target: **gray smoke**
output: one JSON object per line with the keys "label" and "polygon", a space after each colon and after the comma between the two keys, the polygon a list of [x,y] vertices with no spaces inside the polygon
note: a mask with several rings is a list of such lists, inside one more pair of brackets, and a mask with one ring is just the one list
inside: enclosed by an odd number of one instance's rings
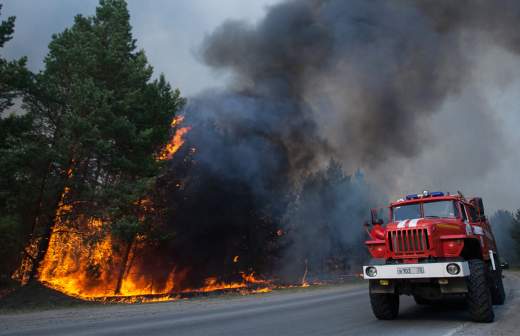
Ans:
{"label": "gray smoke", "polygon": [[[323,153],[323,148],[316,146],[294,146],[299,150],[307,151],[311,157],[324,154],[345,158],[359,166],[379,164],[390,155],[413,156],[420,151],[426,137],[421,122],[435,111],[448,93],[456,90],[464,79],[467,66],[453,36],[435,31],[429,19],[417,8],[381,1],[290,1],[271,8],[264,20],[254,27],[240,22],[227,22],[206,40],[203,51],[205,62],[215,68],[230,70],[235,75],[234,90],[251,92],[268,100],[288,100],[295,103],[298,108],[283,116],[284,111],[272,111],[283,122],[296,123],[291,132],[294,138],[287,137],[288,144],[316,134],[316,127],[322,128],[318,135],[330,143],[333,153]],[[300,127],[299,122],[313,127]]]}
{"label": "gray smoke", "polygon": [[[269,8],[264,19],[253,25],[229,20],[207,37],[201,48],[202,59],[215,70],[230,73],[233,79],[229,88],[219,92],[206,92],[192,100],[187,111],[187,121],[196,129],[210,125],[227,138],[215,146],[213,138],[199,132],[191,134],[191,140],[196,147],[213,149],[200,154],[199,160],[210,164],[223,174],[248,182],[261,197],[274,197],[280,190],[280,180],[302,185],[307,177],[326,168],[330,159],[340,163],[347,175],[360,168],[367,172],[368,177],[391,197],[427,187],[455,190],[487,175],[503,157],[504,140],[489,104],[480,93],[481,87],[474,83],[480,53],[487,48],[497,48],[517,56],[520,46],[520,34],[516,28],[520,18],[520,1],[466,1],[300,0],[287,1]],[[349,207],[315,209],[315,215],[322,218],[346,218],[345,222],[329,220],[352,229],[336,229],[353,237],[357,236],[359,213],[375,197],[363,197],[364,202],[353,202],[359,194],[337,197]]]}
{"label": "gray smoke", "polygon": [[[233,21],[225,23],[207,38],[202,49],[203,58],[212,68],[229,71],[235,76],[232,90],[257,95],[263,99],[276,101],[285,100],[296,105],[291,111],[263,111],[259,119],[276,117],[278,122],[288,122],[287,127],[295,126],[284,135],[284,139],[294,151],[294,158],[314,158],[321,155],[339,157],[352,168],[380,166],[389,158],[417,156],[432,140],[428,122],[449,95],[458,95],[468,83],[473,57],[471,42],[484,40],[516,52],[518,48],[516,26],[520,13],[520,5],[513,1],[503,2],[501,7],[487,1],[411,1],[399,2],[377,1],[289,1],[271,8],[264,19],[255,26]],[[301,146],[299,141],[315,135],[325,141]]]}

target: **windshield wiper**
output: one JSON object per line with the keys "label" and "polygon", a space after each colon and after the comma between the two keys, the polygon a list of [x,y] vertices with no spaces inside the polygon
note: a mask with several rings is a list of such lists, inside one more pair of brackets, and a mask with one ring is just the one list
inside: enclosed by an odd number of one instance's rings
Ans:
{"label": "windshield wiper", "polygon": [[429,215],[430,216],[425,216],[425,218],[441,218],[441,216]]}

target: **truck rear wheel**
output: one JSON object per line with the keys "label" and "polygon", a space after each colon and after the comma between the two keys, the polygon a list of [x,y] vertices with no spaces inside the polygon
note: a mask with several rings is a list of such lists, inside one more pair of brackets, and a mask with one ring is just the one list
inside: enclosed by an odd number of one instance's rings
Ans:
{"label": "truck rear wheel", "polygon": [[495,305],[503,305],[505,302],[506,296],[504,287],[503,283],[502,274],[501,270],[498,270],[494,272],[493,271],[492,280],[491,292],[492,296],[492,303]]}
{"label": "truck rear wheel", "polygon": [[390,320],[394,319],[398,316],[399,308],[399,294],[387,293],[383,294],[377,293],[370,293],[370,300],[372,309],[374,314],[378,319],[383,320]]}
{"label": "truck rear wheel", "polygon": [[467,279],[468,290],[467,299],[469,312],[473,321],[478,322],[483,322],[488,323],[494,321],[494,315],[492,303],[492,297],[489,284],[487,278],[487,265],[481,260],[478,259],[468,260],[470,270],[470,274]]}

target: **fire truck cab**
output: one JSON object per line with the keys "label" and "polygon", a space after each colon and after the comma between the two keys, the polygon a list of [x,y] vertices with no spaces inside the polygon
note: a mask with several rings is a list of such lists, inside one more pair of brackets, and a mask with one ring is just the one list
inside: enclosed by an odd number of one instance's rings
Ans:
{"label": "fire truck cab", "polygon": [[363,266],[363,277],[368,280],[371,305],[374,315],[379,319],[389,320],[398,317],[400,295],[412,295],[418,305],[433,304],[447,298],[458,297],[466,300],[472,320],[480,322],[492,322],[494,318],[493,304],[502,305],[506,299],[502,279],[502,268],[499,262],[497,246],[489,223],[485,215],[482,199],[477,197],[467,199],[460,193],[453,195],[437,192],[425,192],[409,195],[390,204],[388,208],[389,219],[386,224],[379,218],[377,209],[372,210],[371,226],[367,224],[367,231],[370,237],[365,243],[373,259],[369,265]]}

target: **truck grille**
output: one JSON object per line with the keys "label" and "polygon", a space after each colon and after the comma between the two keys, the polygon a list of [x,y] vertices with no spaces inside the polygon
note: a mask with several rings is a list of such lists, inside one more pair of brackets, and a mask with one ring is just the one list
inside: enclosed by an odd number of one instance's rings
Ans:
{"label": "truck grille", "polygon": [[427,229],[423,228],[418,229],[405,229],[393,231],[388,231],[388,238],[390,251],[397,255],[409,255],[422,254],[429,250],[429,245]]}

